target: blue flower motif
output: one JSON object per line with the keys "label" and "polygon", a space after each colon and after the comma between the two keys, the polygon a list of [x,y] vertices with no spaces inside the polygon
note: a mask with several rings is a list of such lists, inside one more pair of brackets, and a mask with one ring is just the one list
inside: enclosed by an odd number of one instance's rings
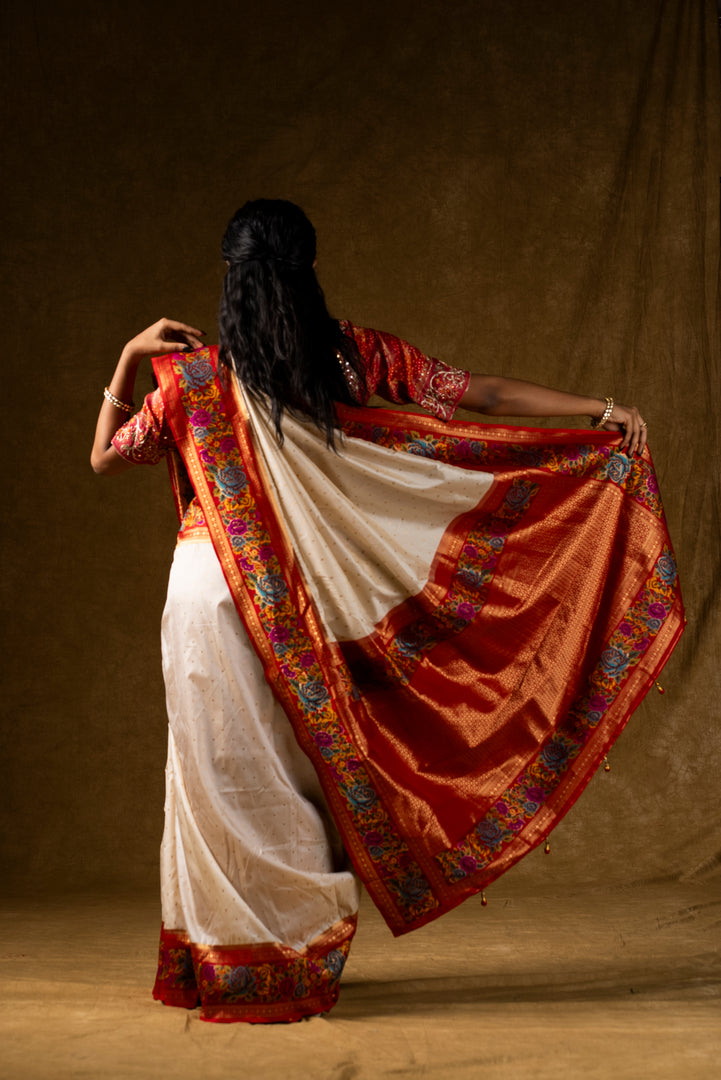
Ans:
{"label": "blue flower motif", "polygon": [[192,388],[199,388],[209,381],[213,375],[213,368],[209,361],[201,358],[197,358],[184,363],[181,358],[180,362],[184,370],[185,379]]}
{"label": "blue flower motif", "polygon": [[429,458],[436,458],[435,448],[432,443],[419,439],[413,439],[408,442],[407,446],[408,452]]}
{"label": "blue flower motif", "polygon": [[477,590],[481,588],[484,582],[483,575],[476,571],[469,568],[466,568],[459,572],[458,577],[459,582],[469,588]]}
{"label": "blue flower motif", "polygon": [[476,832],[480,840],[488,847],[493,847],[503,840],[503,830],[496,822],[483,820],[476,826]]}
{"label": "blue flower motif", "polygon": [[330,971],[334,978],[339,978],[344,968],[346,959],[343,953],[338,950],[332,950],[325,958],[325,966]]}
{"label": "blue flower motif", "polygon": [[610,480],[617,484],[621,484],[624,480],[630,471],[631,466],[627,457],[623,454],[617,453],[612,456],[608,463],[607,470],[607,475]]}
{"label": "blue flower motif", "polygon": [[324,705],[329,698],[329,693],[325,686],[319,680],[309,680],[305,683],[298,685],[298,694],[303,704],[308,708],[314,710],[319,708]]}
{"label": "blue flower motif", "polygon": [[231,465],[217,471],[216,479],[219,486],[225,494],[236,494],[245,488],[247,481],[245,473],[239,466]]}
{"label": "blue flower motif", "polygon": [[533,493],[532,487],[521,484],[516,484],[507,491],[504,501],[511,509],[519,510],[527,504]]}
{"label": "blue flower motif", "polygon": [[379,859],[383,857],[384,853],[384,849],[382,847],[372,846],[367,849],[369,854],[372,859]]}
{"label": "blue flower motif", "polygon": [[266,602],[275,603],[283,597],[287,591],[287,587],[282,575],[274,574],[268,574],[256,579],[256,586],[261,596]]}
{"label": "blue flower motif", "polygon": [[662,624],[661,620],[652,618],[647,621],[647,626],[648,630],[654,633],[658,632]]}
{"label": "blue flower motif", "polygon": [[411,624],[398,633],[395,640],[397,647],[402,654],[408,656],[416,655],[428,642],[431,636],[429,627],[421,622],[417,622]]}
{"label": "blue flower motif", "polygon": [[601,654],[600,663],[602,670],[607,674],[614,676],[619,676],[625,671],[629,663],[629,656],[617,647],[610,647]]}
{"label": "blue flower motif", "polygon": [[409,877],[397,883],[398,890],[403,898],[412,902],[418,902],[424,898],[428,891],[428,884],[424,878],[420,877]]}
{"label": "blue flower motif", "polygon": [[228,988],[233,994],[245,996],[254,992],[255,988],[255,978],[252,971],[246,966],[240,965],[232,967],[228,975],[227,980]]}
{"label": "blue flower motif", "polygon": [[494,536],[489,539],[489,543],[492,548],[496,551],[500,551],[503,547],[505,542],[505,537],[498,536]]}
{"label": "blue flower motif", "polygon": [[363,810],[370,809],[377,801],[377,795],[373,788],[365,784],[356,784],[346,789],[346,795],[350,803],[358,809]]}
{"label": "blue flower motif", "polygon": [[673,557],[670,553],[666,553],[659,558],[656,566],[656,570],[658,574],[665,583],[672,584],[676,581],[677,569],[675,561]]}
{"label": "blue flower motif", "polygon": [[564,768],[568,760],[570,751],[562,742],[552,741],[545,746],[540,755],[541,760],[552,770],[559,772]]}

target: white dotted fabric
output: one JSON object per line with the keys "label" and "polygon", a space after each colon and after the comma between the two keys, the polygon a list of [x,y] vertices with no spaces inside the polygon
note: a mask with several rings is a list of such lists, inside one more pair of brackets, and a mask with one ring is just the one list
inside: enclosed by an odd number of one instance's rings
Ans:
{"label": "white dotted fabric", "polygon": [[357,912],[359,890],[354,874],[347,869],[335,826],[329,817],[315,770],[297,743],[289,721],[268,687],[258,658],[241,623],[211,544],[185,543],[176,548],[162,627],[163,662],[170,729],[166,785],[166,822],[161,851],[163,921],[167,928],[186,930],[194,942],[213,944],[257,944],[274,940],[298,949],[338,920]]}
{"label": "white dotted fabric", "polygon": [[356,640],[370,634],[377,623],[400,602],[420,592],[427,582],[434,558],[447,527],[457,516],[477,506],[493,484],[492,474],[467,470],[413,454],[394,451],[360,439],[343,439],[339,455],[329,451],[317,427],[288,416],[283,419],[284,444],[279,447],[267,412],[239,389],[253,427],[258,452],[274,491],[281,518],[328,637],[337,640]]}

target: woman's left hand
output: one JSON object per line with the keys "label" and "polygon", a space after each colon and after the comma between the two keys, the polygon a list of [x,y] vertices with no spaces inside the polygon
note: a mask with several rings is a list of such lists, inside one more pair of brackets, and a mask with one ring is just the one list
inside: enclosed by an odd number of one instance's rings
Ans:
{"label": "woman's left hand", "polygon": [[202,348],[204,331],[198,329],[187,324],[166,318],[162,318],[128,341],[123,351],[127,355],[140,356],[161,354],[166,352],[186,350],[190,345],[193,349]]}
{"label": "woman's left hand", "polygon": [[613,431],[623,431],[624,435],[619,449],[626,449],[630,457],[635,453],[642,454],[647,442],[647,426],[640,413],[636,407],[629,407],[614,403],[610,418],[602,427],[602,430]]}

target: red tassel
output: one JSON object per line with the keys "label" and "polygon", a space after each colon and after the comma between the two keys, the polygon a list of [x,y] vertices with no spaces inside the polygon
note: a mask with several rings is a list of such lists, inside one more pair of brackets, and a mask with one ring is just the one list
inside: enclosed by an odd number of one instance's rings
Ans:
{"label": "red tassel", "polygon": [[549,838],[546,838],[544,846],[544,853],[546,854],[550,854],[551,849],[550,845],[550,841]]}
{"label": "red tassel", "polygon": [[481,905],[485,907],[488,903],[487,898],[485,892],[481,892]]}
{"label": "red tassel", "polygon": [[655,684],[659,693],[663,695],[666,691],[665,690],[658,681],[659,680],[655,680]]}
{"label": "red tassel", "polygon": [[607,757],[604,757],[603,762],[604,771],[606,772],[610,772],[611,771],[611,767]]}

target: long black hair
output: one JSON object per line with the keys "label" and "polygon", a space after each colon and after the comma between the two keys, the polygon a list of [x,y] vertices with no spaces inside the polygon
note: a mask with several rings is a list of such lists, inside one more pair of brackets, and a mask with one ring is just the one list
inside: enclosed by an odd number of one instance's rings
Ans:
{"label": "long black hair", "polygon": [[261,199],[247,202],[232,218],[223,237],[222,254],[228,264],[219,311],[220,363],[234,370],[244,388],[269,405],[279,444],[283,442],[282,419],[285,411],[311,419],[324,434],[329,446],[334,447],[338,424],[335,403],[356,403],[343,370],[350,371],[352,383],[361,372],[360,359],[355,346],[329,314],[314,268],[316,240],[314,227],[300,208],[289,201]]}

